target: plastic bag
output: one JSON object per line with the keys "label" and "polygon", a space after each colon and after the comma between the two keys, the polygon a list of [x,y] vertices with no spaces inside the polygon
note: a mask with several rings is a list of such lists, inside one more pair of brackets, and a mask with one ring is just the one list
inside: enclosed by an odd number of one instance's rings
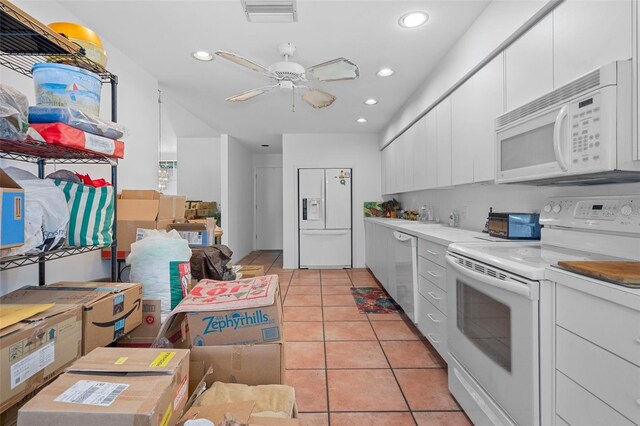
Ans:
{"label": "plastic bag", "polygon": [[28,117],[29,123],[51,123],[60,122],[88,133],[105,137],[111,139],[120,139],[128,133],[122,125],[108,121],[96,116],[89,115],[79,110],[64,106],[32,106],[28,108]]}
{"label": "plastic bag", "polygon": [[34,249],[41,251],[49,251],[60,247],[65,244],[67,233],[67,226],[69,222],[69,213],[64,193],[57,187],[53,181],[47,179],[43,180],[24,170],[13,167],[9,167],[3,170],[25,190],[25,242],[23,246],[12,249],[11,255],[23,254]]}
{"label": "plastic bag", "polygon": [[154,230],[146,230],[143,239],[131,244],[131,252],[126,261],[131,267],[130,282],[140,282],[143,286],[144,299],[161,299],[161,317],[163,321],[173,309],[187,293],[187,287],[191,279],[190,266],[189,261],[192,253],[186,240],[182,239],[177,231],[173,230],[167,233]]}
{"label": "plastic bag", "polygon": [[0,139],[13,140],[17,140],[21,141],[25,139],[27,131],[29,127],[28,122],[28,100],[26,96],[17,90],[9,86],[0,84]]}

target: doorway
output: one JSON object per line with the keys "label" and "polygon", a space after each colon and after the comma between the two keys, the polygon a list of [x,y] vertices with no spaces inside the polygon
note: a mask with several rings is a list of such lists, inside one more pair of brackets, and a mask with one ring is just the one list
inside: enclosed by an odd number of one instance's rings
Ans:
{"label": "doorway", "polygon": [[282,167],[256,167],[255,224],[255,250],[283,250],[283,180]]}

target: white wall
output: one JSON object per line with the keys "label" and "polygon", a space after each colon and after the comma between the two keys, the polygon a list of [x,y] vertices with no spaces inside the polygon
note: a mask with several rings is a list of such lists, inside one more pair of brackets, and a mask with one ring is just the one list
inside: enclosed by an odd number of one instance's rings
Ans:
{"label": "white wall", "polygon": [[297,169],[308,167],[326,168],[335,167],[351,167],[353,171],[353,252],[353,267],[364,267],[364,235],[363,202],[381,200],[381,184],[380,173],[381,167],[380,152],[378,148],[378,135],[374,134],[284,134],[283,139],[283,188],[284,268],[296,268],[298,264],[297,231],[298,226],[297,203]]}
{"label": "white wall", "polygon": [[177,179],[178,194],[184,195],[190,200],[215,201],[220,202],[221,192],[221,148],[220,138],[178,138],[177,153],[178,166]]}
{"label": "white wall", "polygon": [[253,164],[254,168],[257,167],[282,167],[283,161],[283,154],[261,154],[253,153]]}
{"label": "white wall", "polygon": [[510,1],[496,0],[489,5],[433,71],[415,91],[413,95],[390,121],[380,134],[380,147],[385,146],[398,135],[424,112],[429,109],[442,95],[464,77],[504,42],[548,3],[558,2],[555,0],[526,0]]}
{"label": "white wall", "polygon": [[233,252],[232,261],[237,262],[253,250],[254,236],[254,187],[253,160],[252,153],[245,148],[239,141],[227,134],[222,134],[220,138],[221,148],[221,210],[223,234],[222,243],[228,246]]}
{"label": "white wall", "polygon": [[445,225],[450,212],[455,209],[461,211],[466,207],[466,217],[460,217],[460,228],[482,231],[490,206],[496,212],[540,212],[547,198],[555,196],[586,196],[638,194],[638,183],[590,186],[554,187],[541,187],[521,185],[507,185],[485,184],[465,185],[453,188],[418,191],[398,195],[403,209],[418,210],[423,204],[432,205],[435,213]]}
{"label": "white wall", "polygon": [[[118,170],[119,188],[157,188],[158,148],[158,82],[156,78],[138,65],[135,60],[129,59],[103,37],[102,41],[109,56],[108,69],[119,77],[118,94],[118,121],[127,127],[129,133],[125,140],[125,159],[120,160]],[[99,251],[47,263],[46,279],[48,283],[62,280],[79,281],[95,279],[109,275],[109,262],[101,261]],[[14,1],[13,3],[44,23],[59,21],[70,21],[82,24],[82,20],[55,1],[40,2]],[[31,266],[0,273],[0,295],[22,286],[37,284],[37,267]],[[26,94],[33,105],[35,100],[32,80],[0,66],[0,82],[12,86]],[[80,166],[70,165],[64,167],[85,173],[89,172],[92,176],[110,179],[110,168],[106,166]],[[101,114],[103,118],[110,119],[110,86],[105,84],[102,91]],[[10,165],[30,169],[27,164],[0,160],[0,168]],[[49,166],[47,172],[53,171],[53,167]]]}

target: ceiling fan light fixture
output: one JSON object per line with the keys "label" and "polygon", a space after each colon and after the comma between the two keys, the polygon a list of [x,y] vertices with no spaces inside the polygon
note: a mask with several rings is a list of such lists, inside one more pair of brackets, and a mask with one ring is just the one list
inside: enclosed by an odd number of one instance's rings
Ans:
{"label": "ceiling fan light fixture", "polygon": [[199,50],[198,51],[192,52],[192,57],[197,60],[202,61],[209,61],[213,60],[213,55],[207,51]]}
{"label": "ceiling fan light fixture", "polygon": [[367,122],[367,119],[363,117],[356,119],[356,122],[362,124]]}
{"label": "ceiling fan light fixture", "polygon": [[373,98],[370,98],[362,102],[366,105],[376,105],[378,102],[378,100]]}
{"label": "ceiling fan light fixture", "polygon": [[414,28],[421,26],[427,22],[430,16],[425,12],[421,11],[410,12],[405,14],[400,18],[398,22],[401,27],[409,29]]}
{"label": "ceiling fan light fixture", "polygon": [[381,77],[387,77],[392,76],[395,72],[393,69],[389,68],[381,68],[377,73],[378,76]]}

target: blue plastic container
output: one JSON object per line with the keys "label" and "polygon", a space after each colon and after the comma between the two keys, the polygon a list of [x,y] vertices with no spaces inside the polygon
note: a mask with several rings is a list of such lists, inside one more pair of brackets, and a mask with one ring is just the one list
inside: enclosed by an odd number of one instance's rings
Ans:
{"label": "blue plastic container", "polygon": [[32,71],[36,95],[36,105],[41,106],[66,106],[77,109],[89,115],[99,116],[101,88],[102,83],[98,75],[89,71],[76,67],[62,64],[50,63],[38,63],[33,66]]}

